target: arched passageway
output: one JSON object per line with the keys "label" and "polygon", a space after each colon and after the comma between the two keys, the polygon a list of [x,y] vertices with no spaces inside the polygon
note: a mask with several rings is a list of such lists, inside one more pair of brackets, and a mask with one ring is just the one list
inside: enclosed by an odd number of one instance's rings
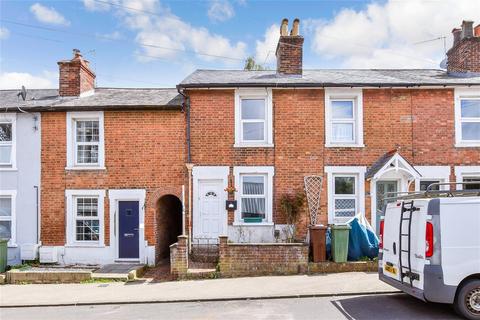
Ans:
{"label": "arched passageway", "polygon": [[169,246],[177,241],[177,237],[182,234],[182,204],[178,197],[171,195],[164,195],[158,200],[157,207],[157,243],[158,255],[160,259],[168,257],[170,252]]}

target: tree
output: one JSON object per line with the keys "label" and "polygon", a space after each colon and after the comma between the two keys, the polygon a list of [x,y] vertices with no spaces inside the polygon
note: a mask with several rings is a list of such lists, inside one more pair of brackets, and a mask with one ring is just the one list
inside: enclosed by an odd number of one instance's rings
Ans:
{"label": "tree", "polygon": [[256,63],[254,57],[251,56],[247,58],[245,62],[244,70],[255,71],[267,70],[261,65]]}

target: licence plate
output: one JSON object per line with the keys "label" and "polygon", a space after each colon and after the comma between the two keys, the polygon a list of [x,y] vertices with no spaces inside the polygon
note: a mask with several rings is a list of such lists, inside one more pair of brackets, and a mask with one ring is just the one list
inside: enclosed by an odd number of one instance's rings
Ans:
{"label": "licence plate", "polygon": [[392,274],[396,275],[397,273],[397,269],[395,267],[387,265],[385,265],[384,268],[384,270]]}

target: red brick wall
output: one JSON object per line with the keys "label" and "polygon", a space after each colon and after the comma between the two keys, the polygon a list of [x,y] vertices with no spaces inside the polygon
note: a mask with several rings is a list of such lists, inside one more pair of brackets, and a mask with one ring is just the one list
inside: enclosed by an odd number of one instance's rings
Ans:
{"label": "red brick wall", "polygon": [[[42,215],[42,242],[46,245],[65,245],[65,189],[134,189],[141,188],[147,190],[145,209],[145,236],[149,245],[156,245],[156,205],[160,197],[166,194],[174,194],[181,200],[181,187],[185,182],[185,124],[184,115],[178,111],[104,111],[105,150],[105,171],[66,171],[66,112],[47,112],[42,115],[42,199],[41,203]],[[105,241],[109,244],[109,211],[107,198],[105,202]]]}
{"label": "red brick wall", "polygon": [[277,72],[281,74],[301,75],[303,71],[303,48],[304,38],[301,36],[281,36],[278,43],[276,51],[277,63]]}
{"label": "red brick wall", "polygon": [[[273,89],[274,148],[234,148],[234,90],[192,90],[188,92],[191,100],[191,142],[192,162],[199,166],[209,165],[244,166],[275,166],[274,189],[274,210],[273,215],[275,223],[286,223],[281,213],[278,201],[282,194],[303,189],[303,176],[311,174],[323,174],[323,166],[370,166],[384,153],[398,147],[402,156],[415,165],[471,165],[480,163],[480,155],[479,148],[454,148],[454,98],[453,89],[365,89],[363,93],[364,105],[364,148],[325,148],[324,129],[324,91],[320,89]],[[325,179],[322,197],[322,211],[321,222],[327,223],[327,192]],[[300,234],[305,234],[309,220],[306,209],[298,225]],[[370,217],[370,198],[366,196],[366,215]],[[229,223],[233,222],[233,213],[229,213]],[[369,192],[369,183],[365,183],[366,191]]]}
{"label": "red brick wall", "polygon": [[448,64],[447,68],[449,72],[454,72],[462,73],[467,72],[480,73],[480,36],[477,36],[460,40],[458,44],[452,48],[447,52],[448,60]]}
{"label": "red brick wall", "polygon": [[59,96],[79,96],[80,94],[94,89],[94,85],[95,75],[89,68],[87,62],[85,62],[79,58],[69,61],[63,61],[58,63],[59,67]]}
{"label": "red brick wall", "polygon": [[240,276],[259,275],[293,274],[306,272],[308,265],[308,246],[304,244],[295,244],[291,243],[279,244],[229,244],[227,237],[220,237],[219,250],[219,260],[218,265],[221,276],[227,277],[232,276],[236,277]]}

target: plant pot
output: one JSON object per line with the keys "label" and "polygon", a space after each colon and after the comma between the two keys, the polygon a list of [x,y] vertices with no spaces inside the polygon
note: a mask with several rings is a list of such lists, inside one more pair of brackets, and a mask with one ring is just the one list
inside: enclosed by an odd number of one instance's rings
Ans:
{"label": "plant pot", "polygon": [[312,253],[313,262],[319,262],[326,261],[326,233],[327,227],[322,225],[317,225],[313,226],[310,226],[309,231],[310,229],[310,249]]}

